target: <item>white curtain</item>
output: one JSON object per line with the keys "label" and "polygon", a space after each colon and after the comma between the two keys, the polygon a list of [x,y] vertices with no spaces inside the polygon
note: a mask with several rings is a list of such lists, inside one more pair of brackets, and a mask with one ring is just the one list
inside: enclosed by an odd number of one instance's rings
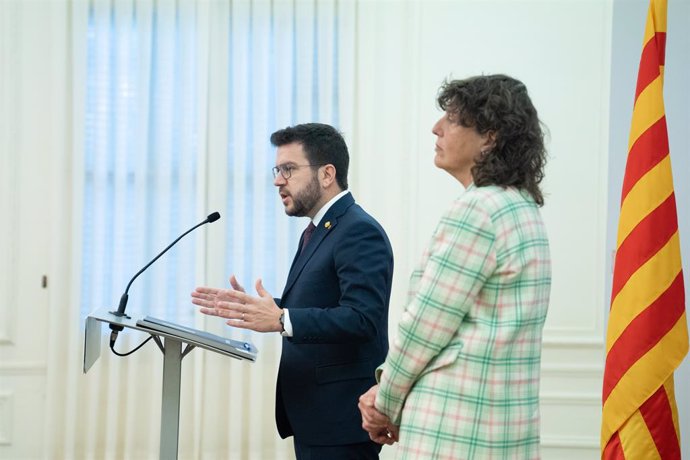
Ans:
{"label": "white curtain", "polygon": [[[133,316],[151,315],[254,342],[260,351],[257,363],[236,362],[203,350],[195,350],[183,360],[179,458],[291,458],[292,444],[279,439],[273,421],[275,374],[280,348],[279,336],[234,332],[214,318],[201,317],[189,303],[189,294],[196,284],[227,285],[227,275],[235,273],[250,292],[258,276],[273,294],[279,296],[303,222],[285,216],[272,184],[274,153],[268,138],[274,130],[300,122],[317,121],[333,124],[349,136],[352,124],[355,3],[324,1],[237,1],[230,2],[114,1],[73,2],[71,6],[71,65],[73,166],[71,182],[73,217],[70,222],[74,244],[66,264],[68,287],[53,293],[52,305],[69,305],[68,312],[51,319],[46,428],[46,458],[157,458],[159,445],[162,354],[152,343],[125,359],[109,353],[104,330],[102,357],[86,375],[81,374],[83,319],[91,309],[116,306],[131,276],[178,236],[213,211],[220,211],[222,220],[190,234],[131,285],[127,312]],[[121,333],[116,346],[120,353],[131,349],[146,337],[134,332]]]}

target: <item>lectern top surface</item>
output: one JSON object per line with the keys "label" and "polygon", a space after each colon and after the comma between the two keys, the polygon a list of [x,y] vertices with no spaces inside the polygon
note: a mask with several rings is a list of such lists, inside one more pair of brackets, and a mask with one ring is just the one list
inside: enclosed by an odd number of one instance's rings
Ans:
{"label": "lectern top surface", "polygon": [[148,316],[136,321],[136,325],[143,329],[150,330],[174,337],[179,337],[190,343],[214,350],[220,351],[237,358],[255,361],[257,356],[258,351],[254,345],[250,343],[227,338],[204,331],[188,327],[160,319]]}

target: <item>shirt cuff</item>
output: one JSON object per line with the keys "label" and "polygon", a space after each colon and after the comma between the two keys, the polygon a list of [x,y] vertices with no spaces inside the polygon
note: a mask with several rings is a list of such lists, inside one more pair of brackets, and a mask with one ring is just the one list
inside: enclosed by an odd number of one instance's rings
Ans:
{"label": "shirt cuff", "polygon": [[289,311],[287,308],[283,308],[284,319],[284,323],[283,325],[284,331],[280,333],[282,336],[287,337],[293,337],[293,330],[289,315]]}

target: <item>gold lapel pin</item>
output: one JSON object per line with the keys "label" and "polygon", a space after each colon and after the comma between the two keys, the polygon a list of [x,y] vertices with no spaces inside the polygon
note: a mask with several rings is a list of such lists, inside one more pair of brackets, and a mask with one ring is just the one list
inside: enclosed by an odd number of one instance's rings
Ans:
{"label": "gold lapel pin", "polygon": [[330,229],[331,228],[331,224],[330,221],[327,221],[324,225],[326,229]]}

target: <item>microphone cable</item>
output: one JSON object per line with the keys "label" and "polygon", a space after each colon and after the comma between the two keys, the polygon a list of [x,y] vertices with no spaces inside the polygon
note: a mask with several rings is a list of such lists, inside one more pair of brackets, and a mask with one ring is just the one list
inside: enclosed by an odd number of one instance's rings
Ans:
{"label": "microphone cable", "polygon": [[123,357],[129,356],[137,351],[141,348],[150,340],[155,336],[151,335],[135,348],[129,352],[123,353],[118,352],[114,348],[117,337],[119,331],[111,331],[110,338],[110,348],[113,353],[118,356]]}

